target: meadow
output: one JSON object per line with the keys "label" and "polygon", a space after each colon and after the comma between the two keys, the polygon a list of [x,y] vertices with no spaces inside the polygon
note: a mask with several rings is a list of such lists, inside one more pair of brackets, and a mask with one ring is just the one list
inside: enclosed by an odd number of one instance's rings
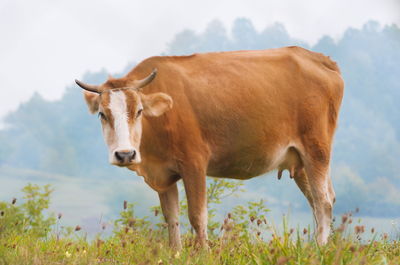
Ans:
{"label": "meadow", "polygon": [[[23,198],[12,198],[8,201],[0,202],[0,264],[400,264],[400,234],[378,234],[373,227],[365,227],[362,222],[353,217],[354,211],[344,214],[332,224],[333,232],[327,245],[319,247],[313,239],[313,227],[289,227],[286,219],[282,219],[281,229],[265,216],[268,211],[265,201],[252,201],[234,207],[221,221],[217,221],[215,207],[225,198],[241,192],[242,183],[223,180],[212,180],[208,186],[209,220],[209,249],[199,248],[196,244],[192,230],[186,220],[186,198],[181,199],[182,231],[183,249],[179,251],[169,248],[167,230],[159,206],[152,207],[152,212],[158,221],[153,218],[135,216],[135,204],[125,201],[121,202],[120,217],[110,226],[98,222],[103,231],[91,239],[79,225],[72,227],[63,226],[63,214],[50,213],[47,210],[50,204],[51,194],[55,191],[49,186],[28,185],[23,188]],[[107,228],[113,231],[106,232]]]}

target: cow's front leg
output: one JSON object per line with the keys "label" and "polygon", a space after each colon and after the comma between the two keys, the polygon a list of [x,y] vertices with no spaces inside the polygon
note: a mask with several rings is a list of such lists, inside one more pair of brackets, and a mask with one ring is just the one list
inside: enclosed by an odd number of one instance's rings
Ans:
{"label": "cow's front leg", "polygon": [[159,192],[160,202],[163,214],[168,225],[169,239],[170,246],[175,249],[179,250],[182,248],[180,235],[179,224],[179,197],[178,193],[177,184],[175,183],[167,190],[163,192]]}
{"label": "cow's front leg", "polygon": [[190,222],[192,226],[196,232],[197,236],[197,242],[202,247],[207,245],[207,221],[208,217],[207,210],[207,202],[206,179],[205,172],[202,170],[192,170],[185,170],[185,171],[182,177],[184,184],[185,189],[188,203],[188,213]]}

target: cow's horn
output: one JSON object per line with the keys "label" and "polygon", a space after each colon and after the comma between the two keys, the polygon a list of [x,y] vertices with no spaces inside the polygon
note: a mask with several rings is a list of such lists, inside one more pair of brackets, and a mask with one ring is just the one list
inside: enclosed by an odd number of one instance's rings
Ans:
{"label": "cow's horn", "polygon": [[134,89],[138,90],[143,87],[147,85],[151,82],[152,82],[155,77],[156,77],[157,73],[157,69],[155,68],[150,75],[145,78],[141,80],[136,81],[133,86]]}
{"label": "cow's horn", "polygon": [[76,79],[75,80],[76,84],[82,88],[88,91],[96,93],[101,93],[102,91],[99,86],[86,84]]}

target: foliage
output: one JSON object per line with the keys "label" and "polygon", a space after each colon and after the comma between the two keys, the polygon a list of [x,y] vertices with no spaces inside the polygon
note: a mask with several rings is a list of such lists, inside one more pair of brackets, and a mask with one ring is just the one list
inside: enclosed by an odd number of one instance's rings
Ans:
{"label": "foliage", "polygon": [[[38,225],[26,226],[23,233],[13,222],[20,219],[19,215],[13,215],[13,221],[7,215],[13,211],[21,213],[28,219],[36,220],[35,224],[41,223],[43,227],[50,227],[39,221],[45,215],[42,211],[47,208],[51,191],[48,186],[41,189],[36,186],[30,185],[24,188],[29,205],[25,207],[9,203],[1,202],[2,207],[8,211],[1,218],[2,223],[7,217],[9,222],[6,226],[9,232],[0,236],[0,264],[400,264],[400,241],[390,240],[386,234],[379,238],[375,231],[366,231],[365,227],[360,225],[355,227],[353,232],[350,225],[352,221],[351,213],[344,215],[334,231],[327,245],[319,247],[312,238],[309,229],[290,229],[284,224],[284,231],[279,231],[266,220],[266,209],[263,201],[249,203],[249,205],[236,208],[227,217],[223,223],[221,233],[217,236],[210,238],[209,243],[210,249],[200,249],[194,243],[194,239],[192,233],[184,233],[182,237],[184,248],[178,252],[166,247],[168,243],[164,227],[152,227],[146,220],[135,216],[134,204],[124,202],[124,208],[119,219],[115,221],[116,227],[111,235],[105,238],[98,237],[93,240],[89,240],[79,235],[79,229],[75,229],[76,237],[59,237],[54,233],[46,237],[36,232]],[[222,195],[231,193],[217,180],[209,187],[220,187],[214,198],[217,202]],[[374,236],[369,240],[362,240],[363,235],[369,237],[369,233]],[[252,230],[252,224],[259,226],[259,230]],[[266,226],[261,227],[259,220]]]}
{"label": "foliage", "polygon": [[232,213],[230,217],[235,223],[235,228],[237,231],[241,231],[245,233],[254,232],[261,232],[262,229],[268,228],[266,215],[269,210],[265,205],[265,201],[261,199],[257,202],[248,201],[246,206],[242,205],[238,205],[234,207]]}
{"label": "foliage", "polygon": [[27,234],[29,234],[39,238],[45,238],[51,230],[51,228],[55,223],[55,217],[52,215],[45,217],[44,210],[48,209],[50,201],[50,195],[53,191],[49,185],[42,187],[30,184],[23,188],[24,198],[23,196],[24,202],[18,206],[17,200],[15,198],[10,202],[0,202],[0,237],[7,237],[13,234],[20,236]]}
{"label": "foliage", "polygon": [[123,205],[123,209],[120,213],[120,218],[116,220],[114,224],[115,226],[115,233],[124,233],[122,232],[128,233],[126,232],[132,233],[134,229],[148,230],[149,228],[150,223],[147,219],[147,217],[142,218],[138,218],[135,214],[134,209],[134,203],[130,203],[126,201],[124,201]]}

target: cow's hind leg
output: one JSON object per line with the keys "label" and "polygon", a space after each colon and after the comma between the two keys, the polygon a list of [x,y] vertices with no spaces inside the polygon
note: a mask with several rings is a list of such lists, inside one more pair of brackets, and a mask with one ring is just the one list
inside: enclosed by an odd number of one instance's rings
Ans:
{"label": "cow's hind leg", "polygon": [[313,203],[314,208],[313,209],[317,227],[317,235],[316,233],[317,242],[322,245],[327,243],[330,231],[330,227],[332,219],[332,212],[334,200],[334,194],[329,174],[329,169],[330,145],[323,145],[320,143],[313,144],[308,148],[304,163],[305,168],[308,180]]}
{"label": "cow's hind leg", "polygon": [[295,172],[295,174],[294,179],[297,185],[307,199],[309,204],[313,211],[314,213],[314,204],[312,195],[308,179],[304,168],[302,168]]}
{"label": "cow's hind leg", "polygon": [[314,209],[314,204],[308,178],[304,168],[304,164],[301,157],[300,153],[298,149],[293,147],[289,147],[287,151],[284,161],[278,166],[279,171],[278,175],[278,179],[280,179],[283,170],[286,169],[290,171],[290,175],[295,181],[297,185],[307,199],[312,209]]}

